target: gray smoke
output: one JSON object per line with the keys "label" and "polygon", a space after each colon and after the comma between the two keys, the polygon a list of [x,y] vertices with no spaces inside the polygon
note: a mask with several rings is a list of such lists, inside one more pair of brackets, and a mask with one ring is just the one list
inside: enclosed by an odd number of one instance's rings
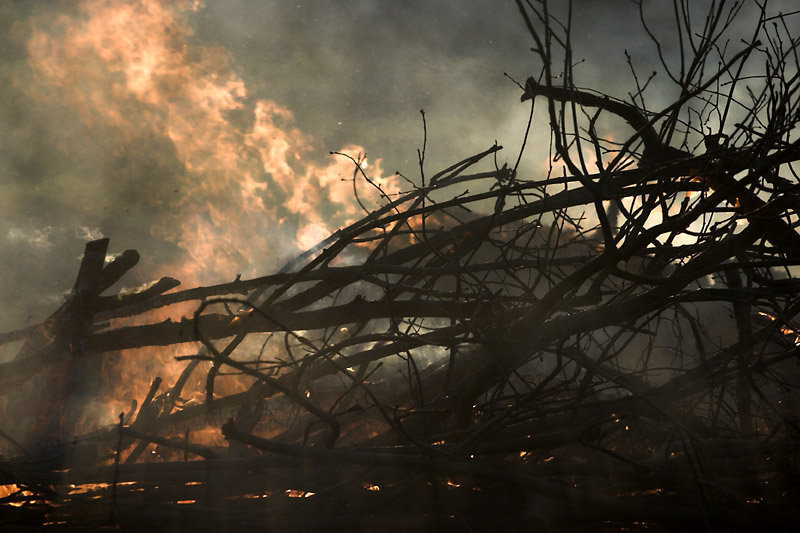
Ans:
{"label": "gray smoke", "polygon": [[[320,0],[288,2],[253,2],[242,0],[211,0],[185,17],[192,33],[182,41],[187,57],[213,50],[224,51],[231,69],[248,89],[241,106],[224,117],[234,130],[246,131],[253,126],[253,111],[258,99],[268,99],[294,113],[294,126],[315,140],[306,158],[323,167],[331,157],[326,153],[352,143],[362,146],[373,161],[381,157],[384,169],[418,179],[417,152],[424,138],[419,109],[426,111],[428,133],[427,174],[486,148],[496,141],[506,147],[499,161],[515,161],[527,119],[528,107],[519,103],[520,90],[504,75],[504,71],[521,82],[540,68],[530,50],[532,42],[514,2],[441,0],[330,2]],[[0,268],[0,332],[31,324],[51,313],[73,282],[84,241],[102,235],[110,237],[113,251],[136,247],[144,259],[129,285],[174,272],[164,270],[183,254],[177,242],[162,238],[159,229],[182,189],[188,171],[167,131],[145,125],[126,132],[98,117],[88,124],[83,111],[64,95],[70,88],[55,87],[31,65],[32,38],[44,33],[53,41],[70,38],[73,25],[87,17],[81,9],[92,2],[5,1],[0,6],[0,88]],[[616,0],[574,2],[573,29],[575,73],[578,83],[623,98],[635,87],[622,50],[628,49],[642,78],[655,69],[666,83],[654,46],[641,31],[635,3]],[[648,18],[660,38],[667,61],[677,64],[670,2],[646,2]],[[111,99],[133,124],[147,108],[136,103],[113,101],[114,91],[101,85],[125,77],[121,70],[99,80],[76,77],[73,83],[87,94]],[[549,140],[545,117],[539,113],[522,170],[532,176],[541,169]],[[661,92],[656,82],[648,95],[654,108],[675,97],[674,89]],[[271,186],[267,203],[280,214],[287,191]],[[276,267],[276,256],[261,260],[242,258],[253,269],[265,273]],[[751,13],[742,17],[731,37],[748,38]],[[693,2],[697,18],[709,2]]]}

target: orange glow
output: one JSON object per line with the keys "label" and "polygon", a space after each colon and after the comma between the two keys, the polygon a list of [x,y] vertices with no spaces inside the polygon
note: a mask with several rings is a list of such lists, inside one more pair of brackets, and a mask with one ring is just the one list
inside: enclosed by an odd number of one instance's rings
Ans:
{"label": "orange glow", "polygon": [[[229,52],[220,46],[205,45],[194,39],[189,14],[204,8],[198,1],[112,0],[87,0],[54,21],[34,22],[28,44],[29,62],[39,84],[27,89],[29,97],[68,108],[89,131],[101,134],[123,156],[129,153],[137,157],[149,146],[169,147],[144,171],[155,175],[140,175],[134,167],[128,183],[101,183],[116,195],[128,189],[142,190],[152,213],[150,231],[155,238],[177,245],[184,254],[156,272],[136,272],[146,279],[168,275],[179,279],[185,288],[263,274],[299,251],[311,247],[339,227],[359,218],[363,211],[353,195],[353,178],[361,201],[370,210],[399,190],[391,178],[384,177],[379,160],[368,162],[361,147],[352,144],[338,150],[343,154],[313,161],[321,146],[294,125],[293,112],[268,99],[248,101],[250,94]],[[177,364],[173,357],[197,353],[198,345],[189,343],[166,349],[153,347],[122,354],[107,370],[106,414],[93,409],[79,425],[89,431],[92,425],[115,423],[118,412],[130,413],[132,400],[142,401],[156,375],[164,379],[159,395],[173,385],[186,363]],[[149,322],[192,315],[196,302],[147,316]],[[182,394],[183,400],[201,401],[203,371],[198,369]],[[247,385],[230,378],[217,380],[216,395],[242,390]],[[368,175],[374,186],[354,171],[354,159]],[[170,185],[165,190],[145,185],[162,181]]]}
{"label": "orange glow", "polygon": [[308,492],[300,490],[290,489],[284,492],[291,498],[306,498],[314,496],[316,494],[313,492]]}
{"label": "orange glow", "polygon": [[[232,279],[236,274],[255,275],[281,258],[309,246],[358,215],[361,209],[353,197],[353,162],[339,155],[321,165],[310,161],[317,147],[312,139],[294,126],[292,112],[265,98],[247,106],[248,88],[232,67],[233,60],[225,49],[194,43],[187,13],[203,8],[198,2],[88,1],[80,4],[81,16],[62,15],[53,26],[36,28],[28,45],[32,66],[49,92],[34,96],[56,98],[72,109],[93,129],[105,131],[123,147],[157,134],[170,143],[183,169],[179,188],[168,198],[151,198],[153,204],[167,204],[161,219],[153,221],[154,236],[177,244],[187,255],[177,261],[171,274],[190,285]],[[362,147],[351,145],[339,150],[370,171],[370,179],[391,195],[397,188],[383,176],[379,161],[368,164]],[[360,196],[375,205],[382,195],[358,175]],[[229,117],[234,110],[250,115],[249,127],[234,124]],[[291,225],[278,224],[289,214]]]}
{"label": "orange glow", "polygon": [[[790,326],[786,325],[781,325],[779,329],[781,333],[789,337],[793,337],[793,342],[796,346],[800,346],[800,331]],[[759,310],[758,315],[763,317],[767,319],[772,322],[775,322],[777,319],[773,315]]]}
{"label": "orange glow", "polygon": [[17,486],[18,485],[0,485],[0,498],[3,498],[15,493],[19,490]]}
{"label": "orange glow", "polygon": [[[15,493],[19,490],[16,485],[5,485],[0,487],[0,497],[4,497]],[[27,501],[19,501],[9,502],[6,504],[16,507],[21,507],[33,504],[37,501],[31,500]],[[32,492],[26,490],[20,492],[19,496],[23,498],[28,498],[33,496]],[[3,494],[3,490],[11,490],[7,494]]]}

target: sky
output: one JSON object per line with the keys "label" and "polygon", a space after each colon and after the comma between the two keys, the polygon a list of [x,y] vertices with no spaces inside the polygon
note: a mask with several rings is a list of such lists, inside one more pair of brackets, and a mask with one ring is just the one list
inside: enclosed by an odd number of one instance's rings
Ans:
{"label": "sky", "polygon": [[[514,1],[488,0],[382,0],[265,2],[238,0],[114,1],[0,1],[0,331],[34,324],[55,309],[72,285],[85,241],[108,236],[113,253],[134,247],[143,260],[125,279],[131,287],[166,275],[182,280],[184,288],[273,272],[295,254],[363,213],[353,198],[352,163],[330,151],[365,157],[368,175],[391,194],[407,186],[392,176],[396,171],[418,182],[417,152],[424,138],[420,110],[424,108],[427,128],[426,172],[430,174],[498,142],[505,147],[498,160],[514,164],[530,109],[519,101],[522,92],[506,74],[521,82],[538,71],[530,38]],[[659,69],[655,48],[642,33],[635,4],[627,0],[577,0],[573,11],[577,82],[623,98],[633,85],[624,50],[644,76]],[[536,122],[521,170],[532,180],[547,161],[548,132],[546,122]],[[660,36],[667,60],[674,60],[675,44],[670,38],[668,2],[645,2],[647,16]],[[673,98],[675,89],[658,89],[661,74],[650,93],[655,105]],[[362,180],[357,187],[366,202],[376,206],[379,199]],[[745,39],[754,21],[746,13],[734,29]]]}

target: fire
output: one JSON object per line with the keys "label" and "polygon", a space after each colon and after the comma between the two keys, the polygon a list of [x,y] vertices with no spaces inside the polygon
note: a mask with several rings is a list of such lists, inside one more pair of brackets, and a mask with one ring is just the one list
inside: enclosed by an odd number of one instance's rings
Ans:
{"label": "fire", "polygon": [[313,496],[316,494],[313,492],[293,489],[285,490],[286,495],[291,498],[308,498]]}
{"label": "fire", "polygon": [[[353,163],[345,157],[328,158],[323,165],[310,162],[317,147],[312,138],[295,128],[291,111],[266,98],[247,105],[248,88],[232,66],[234,62],[226,49],[195,43],[188,15],[202,8],[201,3],[141,1],[82,1],[77,15],[61,15],[54,27],[35,27],[28,46],[31,64],[49,94],[76,112],[90,128],[106,131],[123,147],[154,136],[172,146],[180,166],[175,190],[169,197],[150,197],[149,202],[164,206],[150,228],[153,236],[178,245],[186,255],[176,260],[172,272],[187,285],[230,279],[237,274],[254,275],[358,216],[360,208],[353,197]],[[382,176],[379,161],[370,166],[370,178],[389,194],[397,190]],[[367,167],[362,148],[351,144],[341,151]],[[359,188],[360,197],[380,202],[382,193],[372,186]],[[245,127],[230,117],[235,111],[250,117]]]}
{"label": "fire", "polygon": [[[320,149],[313,138],[296,128],[292,112],[267,98],[253,101],[246,85],[235,69],[235,59],[222,47],[203,44],[193,37],[190,15],[204,7],[197,1],[164,2],[152,0],[85,0],[66,10],[54,21],[32,19],[28,44],[29,62],[39,84],[27,89],[31,98],[66,107],[91,133],[101,132],[115,153],[108,156],[147,162],[106,178],[109,183],[91,184],[90,190],[106,190],[125,197],[126,191],[136,191],[135,198],[147,204],[147,223],[153,238],[176,245],[183,255],[160,260],[158,270],[136,269],[145,280],[168,274],[180,280],[185,288],[260,274],[328,236],[333,230],[360,217],[364,208],[373,209],[399,190],[390,177],[384,177],[379,160],[368,163],[363,147],[347,145],[336,155],[314,160]],[[198,345],[187,344],[173,351],[151,348],[117,356],[107,372],[124,376],[123,381],[108,374],[107,422],[115,420],[116,413],[131,410],[132,399],[142,402],[155,375],[165,379],[160,394],[175,382],[183,365],[175,365],[174,356],[197,353]],[[168,310],[148,320],[159,321],[193,313],[194,307]],[[195,398],[203,372],[198,368],[183,398]],[[355,161],[369,178],[355,171]],[[157,153],[144,153],[158,145]]]}

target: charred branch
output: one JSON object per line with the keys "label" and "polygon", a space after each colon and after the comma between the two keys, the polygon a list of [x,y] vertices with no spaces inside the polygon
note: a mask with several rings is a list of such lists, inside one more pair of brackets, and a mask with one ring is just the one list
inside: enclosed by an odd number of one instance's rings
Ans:
{"label": "charred branch", "polygon": [[[172,292],[180,283],[168,276],[133,293],[105,294],[134,267],[140,256],[129,250],[107,264],[108,239],[88,243],[72,290],[61,307],[40,325],[0,335],[0,343],[22,343],[18,356],[0,364],[0,406],[7,415],[0,429],[0,520],[19,527],[74,524],[84,527],[227,529],[393,528],[395,517],[414,515],[404,524],[452,530],[507,528],[671,530],[701,516],[707,529],[780,528],[792,524],[798,492],[800,418],[798,181],[793,165],[799,160],[797,68],[790,63],[798,42],[759,21],[758,31],[772,36],[771,45],[749,44],[730,57],[712,46],[726,20],[712,12],[699,41],[687,15],[678,25],[695,55],[670,74],[679,97],[660,111],[645,106],[646,84],[627,102],[578,86],[567,22],[560,22],[538,2],[518,2],[543,70],[523,87],[523,101],[546,101],[554,164],[563,171],[527,177],[518,165],[473,170],[502,149],[497,144],[428,178],[420,150],[421,181],[267,276]],[[113,404],[126,406],[88,428],[74,421],[99,407],[85,376],[92,365],[106,365],[98,375],[116,384]],[[755,57],[767,58],[772,78],[753,81],[740,70]],[[607,114],[623,119],[628,137],[618,142],[602,129]],[[139,384],[116,371],[123,362],[139,365],[145,374]],[[377,186],[354,158],[354,176]],[[726,126],[730,106],[740,108],[736,126]],[[705,76],[705,62],[723,65]]]}

